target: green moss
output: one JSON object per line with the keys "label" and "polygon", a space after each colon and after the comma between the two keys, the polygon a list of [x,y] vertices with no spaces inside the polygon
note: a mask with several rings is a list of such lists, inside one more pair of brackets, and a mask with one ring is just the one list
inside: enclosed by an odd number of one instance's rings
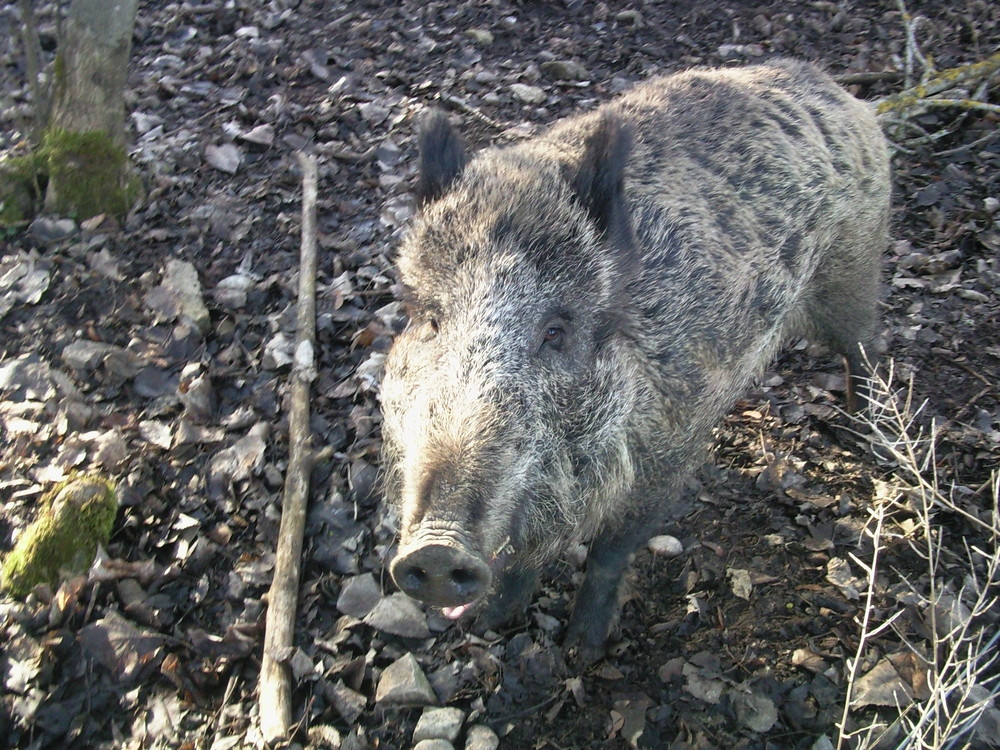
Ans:
{"label": "green moss", "polygon": [[22,156],[8,157],[0,161],[0,228],[21,226],[31,220],[42,197],[42,186],[44,182],[44,171],[40,157],[36,154],[29,154]]}
{"label": "green moss", "polygon": [[[21,226],[30,221],[38,211],[42,198],[46,197],[46,208],[56,213],[83,220],[102,213],[123,217],[142,192],[142,185],[129,166],[125,148],[115,143],[107,134],[97,131],[78,133],[56,128],[49,128],[44,131],[40,145],[31,154],[6,158],[0,162],[0,228]],[[46,185],[51,193],[46,196]]]}
{"label": "green moss", "polygon": [[61,214],[82,219],[104,213],[123,217],[141,192],[141,185],[130,169],[125,148],[116,142],[106,133],[99,131],[77,132],[51,127],[44,131],[38,152],[49,179],[49,189],[52,193],[47,199],[47,208]]}
{"label": "green moss", "polygon": [[24,598],[40,583],[57,586],[61,575],[67,574],[74,575],[84,573],[93,562],[98,545],[107,544],[117,512],[118,502],[113,485],[103,478],[92,476],[78,476],[59,485],[43,498],[40,515],[19,538],[16,546],[6,557],[0,570],[0,588],[19,598]]}

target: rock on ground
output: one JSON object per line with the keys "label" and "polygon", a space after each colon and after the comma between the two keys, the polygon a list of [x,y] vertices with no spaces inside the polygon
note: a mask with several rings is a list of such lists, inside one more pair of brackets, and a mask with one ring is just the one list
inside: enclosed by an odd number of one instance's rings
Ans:
{"label": "rock on ground", "polygon": [[443,739],[425,739],[416,743],[413,750],[454,750],[454,747],[451,742]]}
{"label": "rock on ground", "polygon": [[414,742],[427,739],[445,739],[453,742],[458,735],[465,717],[464,713],[461,709],[453,707],[445,707],[443,708],[431,708],[425,709],[420,718],[414,731],[413,738]]}
{"label": "rock on ground", "polygon": [[486,725],[475,725],[470,728],[468,732],[465,746],[465,750],[496,750],[499,746],[499,739],[495,732]]}
{"label": "rock on ground", "polygon": [[375,697],[377,703],[388,705],[432,705],[437,703],[437,698],[430,684],[412,653],[407,653],[384,670],[379,681]]}

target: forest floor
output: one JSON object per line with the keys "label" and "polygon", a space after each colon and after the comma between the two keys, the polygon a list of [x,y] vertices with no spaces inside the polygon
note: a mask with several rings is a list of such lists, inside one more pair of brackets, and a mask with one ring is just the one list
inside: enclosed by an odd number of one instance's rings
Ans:
{"label": "forest floor", "polygon": [[[147,195],[126,221],[43,218],[0,239],[0,553],[11,549],[51,485],[75,471],[101,471],[119,483],[121,506],[105,557],[90,574],[20,602],[0,598],[0,745],[25,748],[116,747],[224,748],[260,745],[257,686],[287,451],[289,353],[294,334],[301,191],[296,151],[315,153],[320,173],[319,378],[313,383],[312,424],[316,445],[331,446],[335,457],[313,471],[293,669],[299,745],[354,748],[410,748],[421,709],[375,697],[386,668],[411,653],[433,688],[433,702],[461,709],[460,748],[473,725],[489,725],[505,748],[821,748],[836,736],[846,694],[847,662],[857,651],[865,578],[872,506],[901,483],[899,464],[880,456],[842,412],[844,377],[838,362],[795,341],[720,426],[711,456],[691,483],[696,511],[659,531],[682,541],[680,558],[638,554],[616,637],[606,657],[580,675],[568,669],[559,643],[580,574],[578,549],[549,569],[526,621],[495,637],[477,637],[434,612],[401,606],[383,567],[394,546],[394,521],[380,503],[378,376],[385,351],[402,320],[395,293],[394,249],[414,209],[415,123],[428,105],[452,111],[475,147],[505,142],[602,102],[648,76],[694,66],[750,63],[780,54],[817,61],[834,75],[889,73],[849,90],[870,101],[901,89],[906,29],[895,2],[591,2],[282,0],[201,4],[185,0],[140,7],[129,80],[130,131]],[[996,113],[939,109],[914,123],[943,137],[895,151],[892,241],[885,256],[885,361],[894,361],[892,387],[924,405],[914,425],[938,428],[934,469],[959,512],[938,511],[933,526],[944,551],[934,578],[955,600],[969,575],[968,548],[989,543],[971,518],[989,519],[992,475],[1000,466],[1000,140]],[[927,669],[904,645],[927,639],[928,611],[908,596],[906,584],[928,591],[929,567],[905,541],[917,515],[896,513],[873,599],[878,623],[897,611],[900,619],[861,654],[862,686],[850,721],[860,725],[893,712],[893,686],[921,701]],[[939,69],[984,59],[1000,44],[1000,4],[978,0],[944,3],[921,0],[909,10],[926,18],[916,35]],[[29,99],[18,49],[0,50],[1,149],[16,148]],[[210,318],[203,329],[176,315],[177,264],[193,265]],[[43,47],[52,52],[54,4],[40,4]],[[19,17],[12,3],[0,11],[0,36],[15,39]],[[975,626],[996,633],[998,613],[986,611]],[[999,735],[984,728],[972,742],[984,748]]]}

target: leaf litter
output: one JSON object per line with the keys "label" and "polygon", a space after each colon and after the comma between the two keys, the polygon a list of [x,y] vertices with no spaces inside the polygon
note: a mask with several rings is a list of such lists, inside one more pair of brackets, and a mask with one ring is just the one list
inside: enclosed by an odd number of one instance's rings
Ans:
{"label": "leaf litter", "polygon": [[[823,2],[791,12],[775,4],[702,5],[684,15],[648,4],[640,11],[556,4],[533,10],[505,1],[477,7],[440,2],[375,5],[279,3],[250,8],[190,4],[141,10],[132,64],[134,157],[149,178],[149,196],[125,225],[45,217],[9,242],[0,266],[0,413],[3,419],[0,544],[6,550],[34,515],[42,485],[75,468],[102,466],[119,476],[123,505],[106,557],[84,578],[22,604],[0,602],[1,725],[13,746],[33,739],[37,747],[254,744],[254,691],[286,455],[284,409],[298,242],[299,183],[291,167],[295,148],[315,148],[322,176],[317,370],[312,425],[316,444],[332,446],[334,458],[313,472],[297,645],[287,662],[297,671],[296,706],[303,717],[302,736],[350,747],[407,747],[420,713],[377,700],[385,672],[402,662],[402,692],[415,700],[459,706],[468,718],[454,745],[495,730],[504,748],[585,746],[608,741],[635,747],[734,747],[753,741],[814,748],[835,723],[863,585],[853,564],[864,508],[885,470],[842,426],[843,374],[802,342],[793,344],[726,420],[710,459],[688,489],[705,501],[683,522],[655,531],[674,540],[640,553],[612,654],[583,675],[569,673],[559,644],[581,568],[577,559],[553,566],[525,623],[485,638],[394,597],[382,567],[392,555],[396,520],[378,508],[379,379],[390,337],[407,323],[394,291],[393,249],[413,211],[414,119],[426,105],[452,107],[476,146],[534,130],[661,70],[755,58],[759,50],[821,60],[836,73],[896,70],[903,30],[892,8],[855,8],[848,19]],[[928,401],[924,418],[949,419],[943,449],[968,502],[998,463],[996,289],[995,141],[946,156],[927,151],[896,160],[897,242],[887,253],[885,319],[900,377]],[[890,642],[873,647],[855,697],[859,712],[906,694],[922,700],[927,668]],[[966,29],[977,29],[983,48],[1000,33],[995,7],[941,7],[917,2],[910,9],[933,18],[940,67],[967,61]],[[913,604],[898,621],[902,633],[928,633],[929,623],[963,623],[962,596],[949,592],[934,619]],[[996,124],[972,114],[944,146],[962,149]],[[0,72],[2,91],[24,102],[24,83],[10,64]],[[920,566],[896,548],[891,562],[917,581]],[[951,542],[966,537],[959,519],[943,519]],[[879,586],[880,603],[907,601],[904,593]],[[856,89],[868,99],[889,91],[878,83]],[[40,3],[52,24],[55,5]]]}

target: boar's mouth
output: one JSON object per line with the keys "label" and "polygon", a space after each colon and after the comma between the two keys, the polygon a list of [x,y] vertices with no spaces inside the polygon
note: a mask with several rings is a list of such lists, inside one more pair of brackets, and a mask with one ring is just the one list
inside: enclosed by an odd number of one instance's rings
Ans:
{"label": "boar's mouth", "polygon": [[389,572],[396,585],[406,594],[429,605],[438,607],[446,618],[456,620],[480,603],[493,587],[494,570],[501,566],[504,555],[497,553],[486,559],[465,545],[450,538],[426,537],[417,540],[412,540],[401,548],[390,564]]}

